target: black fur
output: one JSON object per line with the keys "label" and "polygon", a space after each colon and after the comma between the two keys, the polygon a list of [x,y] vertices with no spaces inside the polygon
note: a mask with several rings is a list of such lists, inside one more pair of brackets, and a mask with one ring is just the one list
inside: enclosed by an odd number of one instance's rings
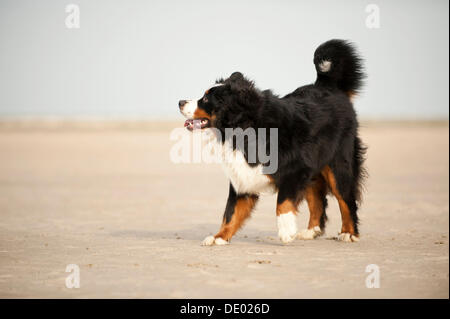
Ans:
{"label": "black fur", "polygon": [[[362,61],[356,52],[355,48],[350,42],[341,40],[330,40],[319,46],[314,53],[314,63],[316,67],[317,75],[316,86],[335,87],[347,93],[358,93],[363,84],[363,80],[365,77],[362,67]],[[322,61],[331,61],[331,69],[327,72],[322,72],[319,66]]]}
{"label": "black fur", "polygon": [[[283,97],[277,96],[269,90],[261,91],[255,88],[254,84],[237,71],[228,78],[216,81],[224,85],[211,88],[199,102],[197,106],[212,116],[212,126],[224,132],[225,128],[278,128],[278,170],[271,176],[278,190],[278,204],[287,199],[297,201],[302,192],[314,179],[319,178],[324,167],[329,166],[334,174],[339,192],[349,207],[356,235],[358,222],[357,212],[364,172],[363,164],[365,149],[358,135],[358,121],[350,97],[360,91],[364,77],[361,61],[351,43],[341,40],[332,40],[320,45],[313,56],[317,71],[317,78],[314,84],[304,86]],[[325,61],[332,62],[327,72],[321,71],[320,64]],[[327,207],[326,190],[321,193],[323,208]],[[236,200],[236,194],[230,185],[231,201]],[[321,227],[325,227],[326,213],[321,217]],[[224,216],[228,222],[230,212]]]}

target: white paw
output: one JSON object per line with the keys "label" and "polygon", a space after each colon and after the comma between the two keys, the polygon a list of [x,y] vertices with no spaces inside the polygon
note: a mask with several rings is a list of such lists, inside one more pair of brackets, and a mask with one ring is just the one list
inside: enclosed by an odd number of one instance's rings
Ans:
{"label": "white paw", "polygon": [[225,245],[229,244],[229,242],[219,237],[215,239],[214,243],[217,245]]}
{"label": "white paw", "polygon": [[349,233],[340,233],[337,238],[338,241],[349,242],[358,242],[359,240],[360,239],[356,236]]}
{"label": "white paw", "polygon": [[207,236],[202,242],[202,246],[209,246],[213,245],[215,241],[215,237],[213,236]]}
{"label": "white paw", "polygon": [[292,242],[295,238],[295,234],[279,234],[281,233],[278,234],[281,241],[286,244]]}
{"label": "white paw", "polygon": [[306,229],[302,230],[297,234],[297,238],[299,239],[306,240],[311,240],[321,235],[322,233],[322,232],[319,226],[316,226],[310,229]]}
{"label": "white paw", "polygon": [[297,232],[296,217],[294,213],[290,212],[288,213],[282,214],[277,217],[278,233],[279,238],[280,238],[283,243],[287,243],[291,242],[295,239]]}
{"label": "white paw", "polygon": [[219,237],[215,238],[214,236],[207,236],[202,242],[202,246],[210,246],[215,244],[216,245],[225,245],[229,244],[229,242]]}

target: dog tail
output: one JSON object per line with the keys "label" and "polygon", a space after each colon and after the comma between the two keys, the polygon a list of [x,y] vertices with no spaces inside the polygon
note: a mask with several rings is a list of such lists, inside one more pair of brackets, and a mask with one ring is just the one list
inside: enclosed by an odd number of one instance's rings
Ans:
{"label": "dog tail", "polygon": [[353,44],[345,40],[333,39],[321,44],[316,50],[314,54],[314,62],[317,73],[317,77],[315,85],[325,87],[336,88],[343,91],[350,97],[359,93],[362,87],[365,76],[363,68],[363,60],[358,54]]}

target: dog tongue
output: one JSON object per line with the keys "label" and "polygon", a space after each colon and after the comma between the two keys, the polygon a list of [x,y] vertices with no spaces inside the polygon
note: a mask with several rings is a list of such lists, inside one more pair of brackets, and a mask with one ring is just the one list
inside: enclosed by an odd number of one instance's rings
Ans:
{"label": "dog tongue", "polygon": [[189,119],[185,121],[184,126],[185,127],[187,127],[189,129],[201,129],[202,125],[200,120]]}

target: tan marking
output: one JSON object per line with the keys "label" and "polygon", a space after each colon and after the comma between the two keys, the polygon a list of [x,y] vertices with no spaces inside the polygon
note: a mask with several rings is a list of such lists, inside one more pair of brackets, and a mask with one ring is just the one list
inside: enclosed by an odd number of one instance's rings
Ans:
{"label": "tan marking", "polygon": [[279,215],[291,212],[295,215],[297,214],[297,204],[292,202],[291,200],[286,200],[280,204],[277,204],[276,213],[278,217]]}
{"label": "tan marking", "polygon": [[353,102],[354,99],[357,95],[357,93],[353,91],[350,91],[346,92],[346,93],[351,102]]}
{"label": "tan marking", "polygon": [[330,167],[326,166],[321,172],[331,190],[331,191],[338,201],[339,207],[341,212],[342,224],[341,232],[343,233],[345,232],[350,234],[355,235],[354,227],[353,222],[350,216],[350,211],[347,204],[342,197],[337,187],[335,176]]}
{"label": "tan marking", "polygon": [[273,186],[274,190],[276,188],[275,181],[275,180],[272,175],[265,174],[265,175],[269,180],[269,184]]}
{"label": "tan marking", "polygon": [[215,238],[219,237],[227,241],[231,239],[232,237],[239,229],[250,215],[252,210],[257,202],[257,196],[247,196],[237,200],[231,220],[227,223],[223,221],[220,231],[215,235]]}
{"label": "tan marking", "polygon": [[196,110],[194,112],[193,119],[197,119],[206,118],[210,120],[211,120],[211,116],[204,111],[204,110],[200,108],[196,108]]}
{"label": "tan marking", "polygon": [[320,227],[320,221],[324,210],[322,198],[326,193],[326,182],[322,176],[318,176],[318,178],[314,181],[307,187],[305,191],[305,195],[308,205],[310,213],[310,217],[308,226],[308,230],[318,226]]}

